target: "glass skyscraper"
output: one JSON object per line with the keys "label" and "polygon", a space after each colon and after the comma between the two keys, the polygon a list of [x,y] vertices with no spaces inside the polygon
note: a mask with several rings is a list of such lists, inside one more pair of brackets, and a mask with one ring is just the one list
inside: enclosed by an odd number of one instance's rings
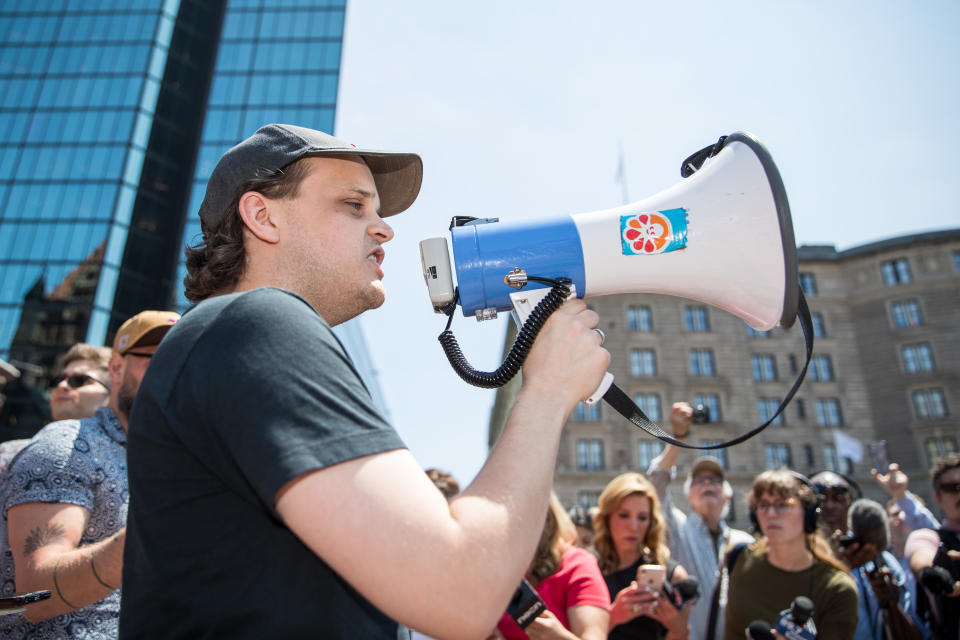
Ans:
{"label": "glass skyscraper", "polygon": [[[198,209],[210,171],[224,151],[265,123],[288,122],[332,132],[334,123],[346,0],[3,0],[0,11],[0,357],[29,372],[47,375],[57,356],[78,341],[105,344],[123,320],[144,309],[183,308],[183,244],[193,244],[199,237]],[[357,360],[368,362],[358,330],[348,326],[339,331]]]}

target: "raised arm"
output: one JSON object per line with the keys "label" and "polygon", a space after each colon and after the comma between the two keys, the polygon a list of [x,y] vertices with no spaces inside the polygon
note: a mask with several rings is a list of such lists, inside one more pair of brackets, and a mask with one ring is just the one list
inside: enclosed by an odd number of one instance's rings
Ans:
{"label": "raised arm", "polygon": [[474,482],[448,504],[407,450],[400,450],[364,457],[305,474],[288,483],[278,494],[275,506],[289,528],[308,546],[376,606],[393,619],[437,638],[483,638],[498,620],[529,563],[543,526],[561,428],[573,407],[595,390],[609,363],[609,354],[599,346],[600,336],[592,330],[599,318],[577,299],[565,304],[545,325],[524,366],[523,384],[501,437]]}
{"label": "raised arm", "polygon": [[[690,404],[685,402],[674,402],[669,417],[672,428],[673,436],[679,440],[684,440],[687,436],[692,425],[693,410]],[[660,455],[651,462],[649,472],[659,471],[668,472],[675,464],[680,451],[679,447],[668,444]]]}
{"label": "raised arm", "polygon": [[9,540],[14,563],[17,593],[45,590],[51,590],[51,598],[27,606],[24,615],[30,622],[39,622],[89,605],[105,597],[120,586],[125,528],[104,540],[83,547],[79,545],[90,515],[87,509],[73,504],[32,502],[13,506],[7,511]]}

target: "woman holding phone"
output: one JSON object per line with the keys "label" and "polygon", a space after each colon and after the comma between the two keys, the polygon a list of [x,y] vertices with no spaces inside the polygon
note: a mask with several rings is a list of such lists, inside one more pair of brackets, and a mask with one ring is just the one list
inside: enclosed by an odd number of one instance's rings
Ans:
{"label": "woman holding phone", "polygon": [[664,581],[674,584],[687,577],[687,571],[669,559],[664,519],[656,490],[649,480],[639,473],[625,473],[614,478],[603,491],[598,502],[599,510],[594,519],[594,549],[612,599],[609,638],[613,640],[685,640],[689,635],[688,619],[689,611],[673,604],[660,588]]}

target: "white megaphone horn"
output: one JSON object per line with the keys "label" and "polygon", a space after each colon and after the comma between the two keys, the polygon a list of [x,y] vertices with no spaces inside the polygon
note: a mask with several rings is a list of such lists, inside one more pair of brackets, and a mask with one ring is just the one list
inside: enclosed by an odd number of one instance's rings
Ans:
{"label": "white megaphone horn", "polygon": [[[446,238],[431,238],[420,242],[424,274],[435,310],[452,314],[455,302],[460,304],[463,313],[483,320],[512,309],[524,320],[529,311],[517,305],[527,276],[569,279],[577,297],[587,297],[626,293],[658,293],[700,301],[733,313],[757,330],[791,326],[797,315],[799,295],[796,250],[786,191],[769,151],[750,133],[737,132],[687,158],[681,171],[686,179],[644,200],[612,209],[519,222],[454,219],[451,230],[457,284],[454,288]],[[523,289],[522,300],[536,299],[531,287]]]}

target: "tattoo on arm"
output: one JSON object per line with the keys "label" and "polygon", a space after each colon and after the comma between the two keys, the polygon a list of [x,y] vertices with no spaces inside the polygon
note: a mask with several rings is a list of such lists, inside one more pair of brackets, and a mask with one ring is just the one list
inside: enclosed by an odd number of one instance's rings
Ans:
{"label": "tattoo on arm", "polygon": [[33,529],[27,537],[24,544],[24,555],[29,556],[40,548],[57,542],[63,539],[66,532],[64,527],[60,523],[55,523],[51,525],[44,525]]}

